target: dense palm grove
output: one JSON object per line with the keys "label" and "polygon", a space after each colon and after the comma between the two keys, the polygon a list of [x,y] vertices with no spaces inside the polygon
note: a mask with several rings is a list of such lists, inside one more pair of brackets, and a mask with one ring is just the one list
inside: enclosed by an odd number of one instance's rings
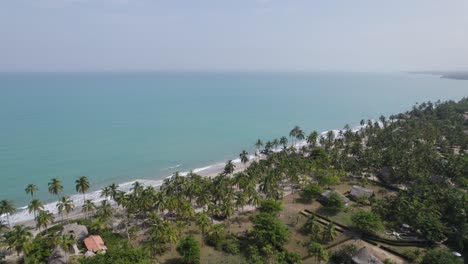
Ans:
{"label": "dense palm grove", "polygon": [[[374,232],[383,229],[381,218],[387,227],[396,226],[406,223],[416,228],[422,237],[433,242],[443,243],[460,252],[468,252],[468,205],[466,192],[468,183],[468,102],[466,98],[459,102],[423,103],[415,106],[409,111],[386,118],[382,116],[377,122],[361,120],[361,129],[354,131],[347,125],[337,133],[330,131],[322,136],[315,131],[307,135],[298,127],[292,129],[289,136],[264,142],[260,139],[255,143],[257,158],[250,162],[246,151],[242,151],[240,158],[246,169],[236,173],[236,165],[231,161],[227,161],[224,172],[213,178],[203,177],[194,173],[182,176],[177,172],[158,189],[135,182],[130,192],[122,192],[115,183],[101,190],[102,200],[98,205],[85,198],[90,185],[88,179],[83,176],[76,180],[76,192],[83,194],[85,202],[81,209],[85,219],[78,220],[88,226],[93,233],[110,234],[110,227],[117,218],[120,222],[121,234],[129,242],[119,242],[106,254],[87,259],[80,259],[82,263],[151,263],[165,252],[175,247],[180,254],[182,263],[200,263],[200,247],[207,246],[232,254],[241,254],[251,263],[300,263],[300,257],[294,252],[290,252],[283,247],[290,235],[284,224],[277,219],[284,194],[302,192],[304,199],[313,199],[324,189],[337,184],[349,175],[367,181],[379,176],[379,183],[396,190],[398,194],[371,200],[372,212],[358,212],[353,216],[354,228],[362,232]],[[35,185],[28,185],[25,191],[32,198],[27,210],[35,216],[36,228],[40,233],[33,238],[32,230],[20,225],[12,227],[9,222],[1,223],[3,243],[10,249],[23,256],[26,263],[46,262],[52,248],[59,246],[69,252],[73,242],[65,235],[60,235],[53,226],[55,221],[68,222],[68,216],[75,208],[69,197],[63,195],[56,204],[61,218],[55,219],[33,195],[39,190]],[[316,256],[318,261],[329,259],[319,242],[334,240],[334,225],[321,230],[310,219],[304,227],[312,238],[309,247],[310,254]],[[249,219],[254,226],[243,235],[235,235],[229,231],[236,215],[251,207],[259,208],[257,213]],[[204,240],[198,242],[191,235],[185,236],[182,231],[188,225],[196,225]],[[60,195],[63,189],[59,179],[52,179],[47,187],[51,194]],[[0,212],[8,217],[16,209],[10,201],[4,199],[0,204]],[[328,206],[330,210],[341,210],[343,205],[340,197],[330,197]],[[436,251],[426,255],[425,263],[438,263],[428,258],[439,258]],[[307,144],[296,147],[304,138]]]}

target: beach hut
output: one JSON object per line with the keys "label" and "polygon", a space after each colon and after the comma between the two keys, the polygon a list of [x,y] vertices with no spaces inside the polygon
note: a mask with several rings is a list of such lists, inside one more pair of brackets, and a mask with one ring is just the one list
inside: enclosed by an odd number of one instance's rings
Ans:
{"label": "beach hut", "polygon": [[355,264],[383,264],[383,262],[382,262],[376,257],[365,247],[364,247],[359,250],[353,255],[352,259]]}
{"label": "beach hut", "polygon": [[355,201],[360,199],[363,197],[369,198],[373,196],[374,195],[374,191],[360,186],[354,185],[351,190],[349,195],[350,199]]}
{"label": "beach hut", "polygon": [[62,235],[63,234],[72,234],[74,238],[78,241],[82,241],[84,239],[88,236],[88,230],[86,226],[77,224],[78,223],[71,223],[73,224],[68,224],[63,227]]}
{"label": "beach hut", "polygon": [[104,242],[100,236],[98,235],[92,235],[84,239],[84,243],[88,251],[90,251],[94,253],[96,253],[100,251],[103,252],[107,251],[107,247],[105,246]]}
{"label": "beach hut", "polygon": [[65,251],[61,248],[58,248],[54,249],[48,259],[48,264],[66,264],[67,262]]}
{"label": "beach hut", "polygon": [[394,179],[392,178],[394,178],[390,168],[388,167],[382,167],[377,173],[377,177],[383,182],[389,184],[389,183],[393,183]]}
{"label": "beach hut", "polygon": [[325,190],[321,195],[319,199],[320,200],[323,202],[327,202],[328,198],[331,194],[336,193],[342,198],[346,206],[350,202],[349,198],[348,198],[338,191],[336,190]]}

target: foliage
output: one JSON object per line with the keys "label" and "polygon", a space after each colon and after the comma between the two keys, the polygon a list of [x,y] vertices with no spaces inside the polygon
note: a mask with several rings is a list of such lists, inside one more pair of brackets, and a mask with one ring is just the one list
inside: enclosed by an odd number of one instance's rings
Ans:
{"label": "foliage", "polygon": [[282,206],[281,202],[273,200],[274,199],[265,199],[260,202],[260,205],[258,209],[260,212],[272,215],[272,216],[276,216],[278,214],[282,211]]}
{"label": "foliage", "polygon": [[422,264],[462,264],[462,262],[461,258],[454,256],[451,252],[447,250],[438,249],[436,250],[430,250],[424,257],[421,263]]}
{"label": "foliage", "polygon": [[177,247],[177,251],[182,257],[182,262],[186,264],[196,264],[200,263],[200,248],[198,242],[194,239],[193,235],[189,235],[180,241],[178,246]]}
{"label": "foliage", "polygon": [[327,211],[332,213],[336,213],[340,211],[344,208],[344,201],[343,199],[338,193],[334,192],[331,194],[330,194],[324,203],[325,207]]}
{"label": "foliage", "polygon": [[328,253],[322,246],[320,243],[316,242],[311,242],[308,247],[308,252],[310,256],[315,257],[318,262],[325,261],[323,262],[327,262],[329,258]]}
{"label": "foliage", "polygon": [[313,184],[309,184],[305,186],[301,195],[302,199],[305,201],[309,202],[318,197],[323,191],[323,190],[319,185]]}
{"label": "foliage", "polygon": [[352,223],[353,221],[353,226],[359,231],[366,233],[373,233],[381,231],[385,230],[384,229],[383,223],[378,215],[372,212],[368,212],[366,211],[360,210],[351,217]]}
{"label": "foliage", "polygon": [[333,263],[346,264],[354,264],[352,257],[357,251],[357,247],[351,244],[347,244],[349,245],[344,245],[344,246],[334,253],[332,255],[330,259]]}
{"label": "foliage", "polygon": [[98,254],[92,257],[79,259],[81,264],[126,264],[130,263],[135,264],[150,264],[154,262],[148,255],[141,250],[128,245],[124,245],[124,246],[107,251],[106,254]]}

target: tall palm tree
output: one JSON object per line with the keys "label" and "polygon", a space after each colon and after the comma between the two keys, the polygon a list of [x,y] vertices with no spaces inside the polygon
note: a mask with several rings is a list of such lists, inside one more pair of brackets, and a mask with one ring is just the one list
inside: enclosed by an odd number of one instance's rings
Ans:
{"label": "tall palm tree", "polygon": [[226,163],[224,170],[224,174],[229,175],[233,173],[235,169],[235,166],[232,162],[232,160],[228,160]]}
{"label": "tall palm tree", "polygon": [[64,197],[61,197],[56,205],[59,213],[62,217],[62,221],[64,220],[63,217],[63,212],[65,212],[68,219],[68,214],[74,209],[74,205],[73,200],[69,199],[71,198],[67,196],[62,196]]}
{"label": "tall palm tree", "polygon": [[36,218],[36,227],[40,229],[43,228],[47,233],[47,227],[54,221],[54,217],[52,213],[46,210],[44,210],[39,212]]}
{"label": "tall palm tree", "polygon": [[310,214],[306,222],[303,227],[303,230],[309,234],[315,239],[313,240],[317,240],[318,237],[320,232],[320,225],[317,220],[316,216],[312,214]]}
{"label": "tall palm tree", "polygon": [[103,219],[109,219],[112,215],[113,214],[112,207],[109,202],[110,201],[105,200],[103,201],[102,201],[100,206],[99,206],[97,210],[97,214]]}
{"label": "tall palm tree", "polygon": [[33,236],[31,232],[30,232],[28,228],[22,225],[16,225],[9,231],[4,234],[5,243],[7,244],[9,249],[14,249],[17,253],[18,257],[25,249],[25,245],[31,240]]}
{"label": "tall palm tree", "polygon": [[90,188],[90,184],[88,178],[85,176],[80,176],[75,182],[75,187],[77,192],[83,194],[83,201],[87,200],[86,199],[86,191]]}
{"label": "tall palm tree", "polygon": [[331,241],[333,241],[336,237],[336,228],[335,226],[331,221],[327,226],[322,232],[322,239],[324,243]]}
{"label": "tall palm tree", "polygon": [[311,146],[311,148],[315,147],[318,137],[318,133],[317,131],[313,131],[308,135],[307,140],[307,142],[310,148]]}
{"label": "tall palm tree", "polygon": [[272,141],[272,145],[274,149],[277,149],[278,148],[280,144],[278,139],[276,138]]}
{"label": "tall palm tree", "polygon": [[36,220],[37,214],[39,211],[44,210],[44,206],[42,202],[41,201],[37,199],[33,199],[29,204],[27,208],[29,213],[33,213],[34,217],[35,221]]}
{"label": "tall palm tree", "polygon": [[109,185],[109,188],[111,192],[110,195],[111,193],[111,198],[114,199],[115,199],[115,197],[119,187],[119,185],[115,183],[113,183]]}
{"label": "tall palm tree", "polygon": [[11,224],[9,219],[10,215],[16,212],[16,209],[12,201],[10,200],[1,200],[0,203],[0,216],[2,215],[6,215],[8,225],[11,229]]}
{"label": "tall palm tree", "polygon": [[26,193],[31,195],[31,199],[32,197],[33,199],[34,193],[38,191],[38,187],[34,184],[28,184],[26,188],[25,187],[25,191]]}
{"label": "tall palm tree", "polygon": [[206,212],[204,210],[203,212],[197,215],[195,222],[196,224],[199,228],[202,233],[202,236],[204,236],[208,230],[208,229],[210,225],[210,218]]}
{"label": "tall palm tree", "polygon": [[86,200],[85,200],[82,207],[82,211],[85,215],[85,218],[87,218],[90,213],[95,211],[96,209],[96,205],[92,202],[93,201],[88,199]]}
{"label": "tall palm tree", "polygon": [[259,138],[255,144],[255,148],[256,147],[258,153],[259,153],[261,148],[262,148],[264,144],[263,143]]}
{"label": "tall palm tree", "polygon": [[107,199],[110,197],[111,197],[111,193],[112,193],[111,189],[107,186],[106,186],[102,188],[100,192],[100,197],[103,197]]}
{"label": "tall palm tree", "polygon": [[283,149],[286,149],[288,142],[287,137],[283,136],[284,137],[281,137],[279,142],[283,147]]}
{"label": "tall palm tree", "polygon": [[294,141],[299,130],[300,130],[299,126],[295,126],[289,133],[289,138],[290,136],[293,146],[295,142]]}
{"label": "tall palm tree", "polygon": [[245,167],[246,169],[246,165],[249,160],[249,157],[247,151],[243,150],[240,154],[239,156],[242,163],[243,163]]}
{"label": "tall palm tree", "polygon": [[63,187],[60,180],[56,178],[52,178],[48,184],[48,189],[49,193],[53,194],[54,195],[58,195],[61,191],[62,193]]}
{"label": "tall palm tree", "polygon": [[72,252],[74,250],[73,247],[76,242],[72,234],[60,234],[54,242],[55,246],[59,247],[63,249],[65,253],[65,257],[67,264],[68,262],[68,254]]}

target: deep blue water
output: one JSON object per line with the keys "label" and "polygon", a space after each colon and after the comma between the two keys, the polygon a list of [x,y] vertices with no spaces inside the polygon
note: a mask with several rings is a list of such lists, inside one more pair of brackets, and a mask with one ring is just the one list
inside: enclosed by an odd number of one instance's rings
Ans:
{"label": "deep blue water", "polygon": [[0,199],[13,199],[18,207],[25,205],[30,198],[23,192],[27,183],[36,183],[40,189],[38,197],[48,202],[53,199],[47,192],[47,181],[55,176],[63,180],[66,194],[74,194],[74,180],[81,175],[89,176],[93,191],[112,182],[127,182],[133,179],[161,179],[176,170],[185,171],[232,159],[243,149],[252,152],[254,143],[258,137],[267,140],[285,135],[296,124],[308,132],[314,129],[318,131],[342,127],[346,124],[357,125],[361,118],[368,119],[407,110],[416,102],[452,99],[457,100],[468,95],[468,81],[442,79],[437,76],[399,73],[386,74],[344,73],[282,74],[264,73],[74,73],[12,74],[2,73],[0,79]]}

